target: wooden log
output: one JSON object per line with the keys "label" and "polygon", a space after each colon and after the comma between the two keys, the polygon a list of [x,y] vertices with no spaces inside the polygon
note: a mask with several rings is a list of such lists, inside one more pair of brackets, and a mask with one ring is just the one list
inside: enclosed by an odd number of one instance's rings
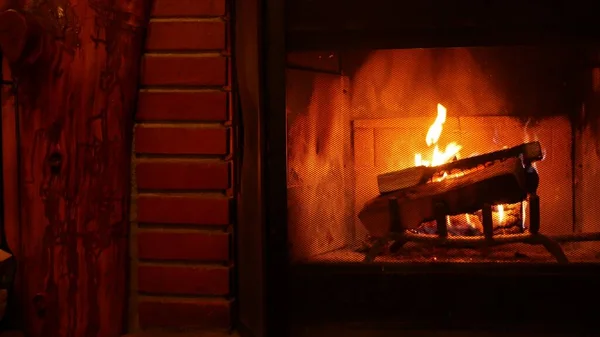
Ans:
{"label": "wooden log", "polygon": [[401,189],[425,183],[430,180],[437,172],[450,172],[454,170],[467,170],[493,161],[522,156],[524,161],[533,162],[543,159],[543,153],[540,143],[536,141],[519,145],[515,147],[455,161],[445,164],[433,167],[420,166],[378,175],[378,184],[380,193],[389,193]]}
{"label": "wooden log", "polygon": [[525,172],[520,159],[510,158],[484,169],[479,170],[465,176],[414,186],[377,197],[367,202],[359,214],[359,219],[373,237],[381,237],[386,235],[390,232],[389,207],[388,198],[393,197],[397,198],[399,217],[403,229],[416,229],[421,223],[436,219],[435,204],[441,203],[445,204],[446,215],[453,215],[474,212],[482,208],[485,203],[492,204],[503,204],[520,202],[525,199],[527,195],[525,187]]}
{"label": "wooden log", "polygon": [[487,203],[483,205],[482,212],[482,220],[484,237],[488,240],[491,240],[493,237],[493,225],[492,208],[490,204]]}
{"label": "wooden log", "polygon": [[535,234],[539,232],[540,228],[540,201],[539,196],[535,195],[531,195],[529,199],[529,213],[530,221],[529,219],[530,224],[529,231]]}
{"label": "wooden log", "polygon": [[22,1],[28,6],[0,14],[0,48],[8,58],[17,86],[19,141],[20,246],[17,258],[21,275],[16,294],[26,336],[34,337],[88,336],[93,337],[117,337],[123,333],[128,284],[128,242],[131,150],[133,123],[144,34],[150,10],[151,0],[133,0],[123,1],[105,0],[85,1],[66,0],[62,1]]}
{"label": "wooden log", "polygon": [[445,207],[444,203],[438,202],[436,202],[434,208],[435,218],[438,236],[443,237],[447,237],[448,235],[448,230],[447,217],[445,213]]}

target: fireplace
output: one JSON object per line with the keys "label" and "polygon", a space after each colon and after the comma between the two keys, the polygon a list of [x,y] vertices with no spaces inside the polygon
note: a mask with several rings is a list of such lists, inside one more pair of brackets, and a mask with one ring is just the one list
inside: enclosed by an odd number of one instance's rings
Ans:
{"label": "fireplace", "polygon": [[[399,231],[411,236],[400,246],[393,237],[383,243],[374,262],[400,263],[425,262],[510,262],[535,263],[556,262],[556,257],[543,245],[522,246],[519,233],[539,231],[572,262],[600,263],[600,216],[590,204],[594,199],[594,168],[600,165],[596,150],[596,137],[589,127],[578,125],[586,107],[582,105],[586,78],[581,75],[581,51],[562,47],[520,47],[506,47],[378,50],[356,53],[317,53],[316,58],[335,58],[340,62],[339,75],[316,70],[298,69],[292,64],[287,72],[288,236],[291,261],[300,263],[359,262],[368,251],[392,230],[389,199],[397,198]],[[429,234],[443,235],[445,241],[466,237],[465,247],[484,239],[485,201],[490,203],[491,234],[494,241],[513,240],[519,243],[498,247],[441,249],[442,241],[426,242]],[[539,179],[533,191],[535,202],[518,188],[509,192],[511,181],[525,175],[524,162],[535,158],[529,165],[535,176],[531,179],[523,178],[523,186]],[[530,158],[516,159],[531,150],[515,148],[525,143],[538,146]],[[442,209],[443,226],[437,229],[435,204],[441,202]],[[470,160],[472,165],[454,169],[443,164],[464,162]],[[462,191],[479,182],[478,176],[482,176],[480,191]],[[425,183],[419,181],[424,167],[432,171]],[[500,152],[513,147],[513,161]],[[496,159],[476,160],[492,153],[500,154]],[[507,173],[514,179],[504,179]]]}
{"label": "fireplace", "polygon": [[[598,265],[600,261],[600,219],[593,202],[597,190],[594,170],[600,163],[596,148],[598,139],[588,122],[593,114],[585,95],[594,85],[594,71],[585,77],[586,50],[561,46],[504,46],[496,47],[419,48],[289,54],[286,74],[288,246],[292,269],[309,283],[328,283],[321,278],[336,278],[337,286],[374,287],[391,273],[417,266],[425,276],[443,266],[447,275],[436,275],[442,285],[461,274],[494,268],[497,274],[505,268],[542,268],[549,264]],[[379,266],[380,270],[363,274],[365,284],[347,275],[345,280],[333,271],[344,267],[349,274],[354,267],[364,273],[369,264]],[[368,302],[362,305],[379,306],[384,293]],[[522,181],[523,189],[512,186],[517,180]],[[414,283],[412,288],[429,291]],[[388,291],[406,293],[393,287]]]}
{"label": "fireplace", "polygon": [[[263,322],[265,330],[294,336],[351,335],[357,331],[398,331],[503,330],[528,333],[563,330],[567,335],[592,328],[600,278],[600,212],[596,205],[600,159],[600,70],[597,66],[599,30],[586,15],[592,8],[556,8],[540,3],[494,2],[492,12],[470,1],[436,5],[427,1],[412,5],[380,0],[368,5],[360,1],[320,3],[300,0],[287,2],[286,30],[278,33],[282,8],[270,2],[265,33],[263,99],[264,122],[256,122],[265,141],[262,155],[260,199],[241,198],[243,217],[261,208],[266,236],[262,238],[263,288],[267,299],[263,314],[244,311],[244,291],[240,293],[241,322]],[[240,232],[240,262],[250,245]],[[240,270],[240,283],[247,276]]]}

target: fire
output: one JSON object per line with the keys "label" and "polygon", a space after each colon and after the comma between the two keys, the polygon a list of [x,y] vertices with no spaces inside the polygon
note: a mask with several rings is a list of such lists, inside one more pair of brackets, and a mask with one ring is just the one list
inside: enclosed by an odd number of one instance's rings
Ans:
{"label": "fire", "polygon": [[[428,130],[425,141],[428,147],[433,147],[432,153],[430,159],[424,159],[423,153],[416,153],[414,157],[414,162],[415,166],[438,166],[453,160],[454,158],[458,158],[462,146],[455,142],[451,142],[445,146],[445,150],[441,151],[439,142],[447,116],[447,109],[441,104],[437,104],[437,116],[435,120]],[[459,225],[461,222],[474,229],[480,228],[481,224],[477,217],[470,214],[465,214],[460,216],[447,216],[446,221],[448,226]],[[511,220],[513,210],[511,205],[497,205],[493,213],[494,222],[496,226],[502,225],[506,222]],[[450,179],[468,174],[469,170],[465,171],[463,170],[459,172],[443,172],[433,178],[432,181],[440,181],[446,179]],[[524,214],[526,205],[522,202],[520,211]],[[524,215],[522,221],[525,222]],[[473,168],[475,170],[480,168]]]}
{"label": "fire", "polygon": [[441,151],[439,148],[438,141],[442,133],[444,123],[446,122],[447,110],[442,104],[437,104],[437,117],[431,126],[430,126],[426,136],[426,142],[428,146],[434,146],[431,160],[424,160],[422,153],[415,153],[415,166],[437,166],[448,162],[459,155],[459,151],[463,148],[455,142],[447,143],[445,150]]}
{"label": "fire", "polygon": [[498,219],[500,224],[502,224],[504,219],[504,206],[502,205],[498,205]]}
{"label": "fire", "polygon": [[445,123],[447,114],[447,109],[443,105],[439,104],[437,106],[437,115],[436,119],[429,129],[426,138],[426,142],[429,147],[433,144],[436,144],[440,137],[443,130],[443,124]]}

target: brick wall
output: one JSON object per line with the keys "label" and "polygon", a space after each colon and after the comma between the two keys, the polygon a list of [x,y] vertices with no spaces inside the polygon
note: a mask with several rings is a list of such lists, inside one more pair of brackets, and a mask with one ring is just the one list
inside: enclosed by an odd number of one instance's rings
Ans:
{"label": "brick wall", "polygon": [[132,214],[132,289],[130,327],[133,331],[172,328],[227,329],[231,323],[230,277],[231,273],[230,246],[231,219],[230,214],[232,180],[231,143],[229,21],[225,0],[154,0],[143,62],[134,140]]}

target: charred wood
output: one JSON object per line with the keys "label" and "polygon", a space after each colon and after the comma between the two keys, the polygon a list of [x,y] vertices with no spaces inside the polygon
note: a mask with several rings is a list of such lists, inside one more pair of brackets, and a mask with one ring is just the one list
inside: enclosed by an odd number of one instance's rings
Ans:
{"label": "charred wood", "polygon": [[528,164],[543,159],[543,153],[539,142],[530,142],[511,148],[454,161],[446,164],[433,167],[427,167],[423,166],[413,167],[398,171],[382,174],[378,176],[378,184],[380,193],[387,193],[425,183],[433,179],[436,174],[445,173],[452,175],[454,171],[461,172],[473,170],[495,161],[511,158],[522,158],[523,164]]}
{"label": "charred wood", "polygon": [[359,214],[359,218],[371,235],[376,237],[385,236],[390,230],[389,197],[396,197],[398,204],[399,219],[403,229],[414,229],[418,227],[424,222],[436,220],[436,204],[441,203],[445,206],[445,215],[454,215],[474,212],[481,209],[485,203],[493,205],[521,202],[526,197],[524,169],[520,159],[510,158],[494,164],[485,169],[476,171],[468,175],[415,186],[379,196],[367,202]]}

